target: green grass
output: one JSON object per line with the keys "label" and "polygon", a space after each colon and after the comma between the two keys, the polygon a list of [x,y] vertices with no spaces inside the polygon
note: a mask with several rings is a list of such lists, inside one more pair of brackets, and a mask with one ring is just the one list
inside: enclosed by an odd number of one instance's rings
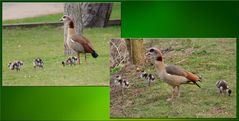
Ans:
{"label": "green grass", "polygon": [[[111,87],[111,117],[146,118],[236,118],[236,39],[161,39],[154,42],[153,45],[162,49],[165,49],[171,47],[175,50],[165,54],[164,55],[164,62],[168,64],[176,64],[190,71],[192,71],[202,76],[202,83],[199,83],[202,88],[192,85],[182,85],[180,89],[182,93],[180,97],[170,102],[165,100],[171,96],[171,87],[157,78],[156,82],[149,87],[144,81],[138,78],[136,73],[131,71],[123,73],[123,77],[129,80],[131,86],[127,89],[124,90],[124,96],[120,93],[120,89],[116,87]],[[216,81],[221,79],[226,80],[233,92],[231,97],[220,95],[215,85]],[[154,66],[144,66],[145,70],[156,75]],[[148,42],[144,45],[148,48]]]}
{"label": "green grass", "polygon": [[55,14],[45,15],[42,16],[34,17],[19,19],[7,20],[3,21],[3,24],[12,24],[27,23],[36,23],[40,22],[38,23],[43,22],[59,22],[59,19],[62,17],[63,13],[59,13]]}
{"label": "green grass", "polygon": [[[59,27],[60,28],[56,28],[44,26],[42,27],[22,29],[3,29],[3,68],[2,72],[3,76],[3,85],[10,86],[21,86],[25,85],[30,86],[47,86],[60,85],[62,86],[67,85],[72,85],[76,86],[81,85],[108,85],[109,79],[109,67],[108,69],[109,61],[109,47],[108,40],[111,38],[120,37],[120,27],[115,27],[84,29],[84,35],[91,40],[93,45],[95,49],[99,55],[99,57],[95,59],[88,53],[87,58],[88,64],[85,63],[83,54],[81,57],[81,65],[63,67],[61,63],[64,60],[69,56],[64,56],[63,37],[63,29]],[[22,70],[18,72],[9,70],[7,66],[9,62],[16,60],[21,60],[24,62],[24,66]],[[34,70],[33,65],[33,60],[38,57],[44,59],[45,66],[43,70],[40,69]]]}
{"label": "green grass", "polygon": [[[58,14],[43,15],[44,16],[33,17],[20,19],[8,20],[3,21],[3,24],[12,24],[27,23],[31,23],[46,22],[59,22],[59,19],[62,17],[63,13],[56,13]],[[110,20],[119,19],[121,19],[121,4],[118,2],[114,3],[113,2],[112,14],[111,12]]]}
{"label": "green grass", "polygon": [[110,18],[110,20],[121,19],[121,3],[119,2],[114,2],[113,5],[112,12]]}

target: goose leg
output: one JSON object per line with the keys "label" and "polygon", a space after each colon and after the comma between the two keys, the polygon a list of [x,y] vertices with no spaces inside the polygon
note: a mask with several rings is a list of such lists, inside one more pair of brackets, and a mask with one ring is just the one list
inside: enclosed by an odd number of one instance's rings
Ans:
{"label": "goose leg", "polygon": [[167,101],[170,101],[174,98],[175,94],[175,85],[172,90],[172,94],[171,98],[168,98]]}
{"label": "goose leg", "polygon": [[77,59],[79,65],[80,63],[80,53],[77,53]]}
{"label": "goose leg", "polygon": [[149,79],[148,86],[150,86],[150,82],[151,83]]}
{"label": "goose leg", "polygon": [[175,86],[177,87],[176,93],[177,97],[180,97],[180,90],[179,92],[180,87],[179,86]]}
{"label": "goose leg", "polygon": [[87,64],[86,57],[86,52],[85,55],[85,61]]}

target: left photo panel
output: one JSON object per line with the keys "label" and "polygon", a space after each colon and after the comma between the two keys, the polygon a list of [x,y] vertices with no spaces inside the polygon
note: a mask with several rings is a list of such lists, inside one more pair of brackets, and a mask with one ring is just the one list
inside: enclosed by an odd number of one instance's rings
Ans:
{"label": "left photo panel", "polygon": [[19,3],[9,2],[3,2],[2,5],[2,86],[108,86],[110,78],[109,61],[109,40],[113,38],[120,38],[121,32],[121,2],[103,3],[84,2],[74,3],[43,3],[17,2]]}

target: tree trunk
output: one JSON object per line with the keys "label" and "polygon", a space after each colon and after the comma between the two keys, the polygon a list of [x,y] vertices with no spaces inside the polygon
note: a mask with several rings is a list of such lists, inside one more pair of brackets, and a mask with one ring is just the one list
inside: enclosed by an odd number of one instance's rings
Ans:
{"label": "tree trunk", "polygon": [[132,56],[131,47],[131,43],[130,39],[125,39],[127,48],[129,55],[129,60],[132,64]]}
{"label": "tree trunk", "polygon": [[111,12],[112,12],[112,7],[113,3],[98,3],[84,2],[81,7],[82,13],[82,20],[84,27],[105,27],[107,24],[109,20]]}
{"label": "tree trunk", "polygon": [[[66,15],[70,16],[73,20],[75,28],[76,33],[79,35],[81,35],[83,31],[82,21],[81,16],[81,3],[65,3],[64,10],[64,15]],[[64,54],[68,55],[72,54],[76,54],[75,53],[72,49],[70,49],[66,43],[67,39],[67,33],[68,33],[67,29],[68,25],[64,25]]]}
{"label": "tree trunk", "polygon": [[127,46],[127,50],[128,48],[131,63],[134,64],[138,65],[140,64],[144,64],[145,57],[144,53],[143,40],[144,39],[126,39]]}

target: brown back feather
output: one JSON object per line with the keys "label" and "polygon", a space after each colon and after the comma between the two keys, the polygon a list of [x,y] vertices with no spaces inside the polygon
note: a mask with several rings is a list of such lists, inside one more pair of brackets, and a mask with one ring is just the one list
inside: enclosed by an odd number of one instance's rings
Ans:
{"label": "brown back feather", "polygon": [[167,65],[166,67],[166,71],[168,74],[182,76],[186,77],[186,76],[187,72],[186,74],[184,69],[183,71],[183,69],[178,67],[174,65]]}
{"label": "brown back feather", "polygon": [[187,72],[187,74],[186,78],[190,80],[195,82],[200,80],[198,76],[190,72]]}
{"label": "brown back feather", "polygon": [[91,44],[89,40],[82,36],[76,35],[75,35],[71,37],[72,40],[81,44],[83,47],[86,53],[92,53],[94,51]]}
{"label": "brown back feather", "polygon": [[195,82],[199,80],[199,77],[196,75],[181,68],[174,65],[169,65],[167,66],[166,67],[166,72],[169,74],[180,76],[183,76],[188,79],[192,81],[196,81]]}
{"label": "brown back feather", "polygon": [[81,36],[89,45],[93,50],[93,47],[91,43],[86,37],[82,36]]}

